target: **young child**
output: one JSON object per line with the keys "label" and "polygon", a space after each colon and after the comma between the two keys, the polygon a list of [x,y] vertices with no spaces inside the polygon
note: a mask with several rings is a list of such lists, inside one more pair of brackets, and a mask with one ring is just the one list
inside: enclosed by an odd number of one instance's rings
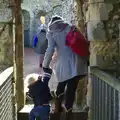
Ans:
{"label": "young child", "polygon": [[33,99],[34,104],[34,108],[31,111],[29,116],[29,120],[35,120],[38,116],[40,119],[41,120],[49,120],[50,107],[49,102],[51,99],[52,101],[52,95],[51,97],[50,91],[48,85],[48,83],[51,77],[52,71],[53,70],[46,68],[48,69],[44,68],[43,71],[44,69],[44,74],[43,76],[39,76],[37,80],[35,80],[35,79],[31,77],[31,79],[30,77],[28,81],[29,87],[28,85],[29,90],[28,92],[29,96]]}

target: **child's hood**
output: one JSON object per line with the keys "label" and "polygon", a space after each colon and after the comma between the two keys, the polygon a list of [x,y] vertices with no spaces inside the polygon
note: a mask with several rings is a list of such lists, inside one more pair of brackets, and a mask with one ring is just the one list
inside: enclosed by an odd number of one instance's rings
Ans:
{"label": "child's hood", "polygon": [[28,87],[31,92],[32,95],[33,93],[33,95],[41,92],[39,91],[42,91],[43,87],[43,82],[40,80],[35,81],[33,84],[32,84],[28,86]]}

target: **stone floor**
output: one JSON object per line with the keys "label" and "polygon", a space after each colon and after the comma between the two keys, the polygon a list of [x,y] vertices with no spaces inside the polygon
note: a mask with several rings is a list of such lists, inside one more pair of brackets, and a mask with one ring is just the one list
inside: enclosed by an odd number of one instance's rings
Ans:
{"label": "stone floor", "polygon": [[24,77],[25,77],[29,74],[36,73],[41,74],[42,73],[40,68],[39,67],[39,54],[36,53],[33,48],[24,48]]}

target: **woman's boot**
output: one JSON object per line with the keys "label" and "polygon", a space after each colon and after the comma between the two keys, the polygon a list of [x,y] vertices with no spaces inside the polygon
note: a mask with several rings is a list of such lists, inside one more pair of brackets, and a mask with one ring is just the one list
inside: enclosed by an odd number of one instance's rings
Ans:
{"label": "woman's boot", "polygon": [[65,113],[65,115],[64,120],[73,120],[72,117],[72,110],[71,110]]}
{"label": "woman's boot", "polygon": [[54,113],[58,113],[62,112],[62,104],[60,100],[58,99],[56,99],[55,102],[55,106]]}
{"label": "woman's boot", "polygon": [[61,118],[62,109],[61,105],[61,101],[59,99],[55,99],[55,108],[53,112],[53,120],[60,120]]}

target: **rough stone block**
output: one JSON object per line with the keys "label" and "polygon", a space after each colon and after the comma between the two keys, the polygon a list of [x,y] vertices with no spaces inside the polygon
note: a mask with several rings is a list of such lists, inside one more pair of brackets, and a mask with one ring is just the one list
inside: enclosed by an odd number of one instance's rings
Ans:
{"label": "rough stone block", "polygon": [[109,13],[113,8],[112,4],[99,3],[95,3],[93,4],[89,4],[88,9],[89,15],[88,13],[86,17],[87,21],[101,20],[108,20],[109,16],[108,15]]}
{"label": "rough stone block", "polygon": [[95,3],[100,2],[104,2],[106,0],[89,0],[89,3]]}
{"label": "rough stone block", "polygon": [[3,22],[8,21],[12,19],[12,12],[11,8],[8,8],[8,7],[10,3],[8,0],[4,1],[0,0],[0,22]]}
{"label": "rough stone block", "polygon": [[113,4],[118,3],[118,0],[105,0],[105,3],[111,4],[112,3]]}
{"label": "rough stone block", "polygon": [[91,21],[87,23],[87,33],[88,39],[89,41],[94,40],[105,40],[106,38],[104,27],[103,23],[101,21],[97,21],[93,20],[95,21]]}
{"label": "rough stone block", "polygon": [[13,60],[12,53],[13,55],[12,48],[12,41],[11,36],[13,36],[9,34],[9,30],[11,29],[9,25],[1,24],[0,25],[0,31],[2,31],[0,38],[0,64],[3,65],[1,64],[5,65],[9,65],[7,66],[12,65],[13,62],[11,61]]}
{"label": "rough stone block", "polygon": [[93,66],[100,66],[102,64],[103,60],[103,56],[97,55],[91,55],[90,58],[90,65]]}
{"label": "rough stone block", "polygon": [[76,102],[75,100],[76,104],[83,104],[84,100],[85,102],[86,95],[86,91],[87,87],[86,89],[87,83],[87,79],[89,78],[86,77],[82,79],[81,79],[78,84],[78,86],[76,92]]}
{"label": "rough stone block", "polygon": [[116,41],[108,41],[110,42],[106,41],[91,41],[90,46],[91,55],[90,56],[90,65],[93,66],[98,66],[102,69],[116,69],[116,67],[117,63],[116,63],[118,59],[118,46]]}

